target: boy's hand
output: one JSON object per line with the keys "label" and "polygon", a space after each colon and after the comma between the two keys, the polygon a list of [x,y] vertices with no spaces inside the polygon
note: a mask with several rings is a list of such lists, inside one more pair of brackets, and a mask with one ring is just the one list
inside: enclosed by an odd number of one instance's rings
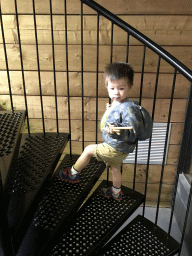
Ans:
{"label": "boy's hand", "polygon": [[108,110],[111,106],[108,102],[106,105],[106,110]]}
{"label": "boy's hand", "polygon": [[[117,135],[120,135],[120,129],[118,129],[118,127],[114,125],[112,125],[109,123],[108,122],[108,126],[103,129],[108,133],[111,134],[117,133]],[[117,127],[117,129],[114,129],[114,127]]]}

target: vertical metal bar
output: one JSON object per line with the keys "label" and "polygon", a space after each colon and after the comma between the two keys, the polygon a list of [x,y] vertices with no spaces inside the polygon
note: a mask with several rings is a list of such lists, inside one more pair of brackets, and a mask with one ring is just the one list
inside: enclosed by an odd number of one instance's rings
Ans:
{"label": "vertical metal bar", "polygon": [[96,68],[96,144],[98,141],[98,82],[99,78],[98,80],[99,68],[99,19],[100,17],[98,12],[97,17],[97,53]]}
{"label": "vertical metal bar", "polygon": [[107,188],[109,185],[109,166],[107,166]]}
{"label": "vertical metal bar", "polygon": [[175,86],[177,70],[175,69],[173,80],[172,91],[171,95],[170,106],[169,110],[167,126],[166,137],[164,149],[163,161],[162,162],[162,167],[160,181],[158,197],[157,207],[156,212],[155,224],[157,225],[159,209],[160,200],[162,185],[164,170],[165,161],[167,148],[167,145],[169,133],[169,129],[171,117],[173,101]]}
{"label": "vertical metal bar", "polygon": [[126,55],[126,63],[128,63],[129,55],[129,43],[130,39],[129,41],[130,37],[130,35],[131,34],[127,33],[127,47],[126,52],[127,50]]}
{"label": "vertical metal bar", "polygon": [[21,68],[23,84],[24,95],[25,105],[27,121],[28,134],[30,135],[30,131],[29,120],[28,111],[27,98],[26,93],[25,78],[24,74],[23,59],[21,45],[20,33],[19,24],[18,15],[17,4],[17,0],[14,1],[15,5],[15,10],[16,20],[17,28],[18,38],[19,46],[20,56]]}
{"label": "vertical metal bar", "polygon": [[110,59],[110,63],[114,62],[113,61],[113,38],[114,32],[113,34],[114,30],[114,24],[115,23],[111,22],[111,50]]}
{"label": "vertical metal bar", "polygon": [[[144,69],[145,64],[145,60],[146,46],[144,46],[143,52],[142,67],[141,81],[140,86],[140,92],[139,105],[141,105],[142,93],[143,85]],[[136,142],[135,155],[134,171],[133,187],[133,191],[135,191],[136,174],[137,159],[138,151],[138,141]]]}
{"label": "vertical metal bar", "polygon": [[53,66],[54,82],[54,86],[55,100],[56,116],[56,123],[57,133],[59,133],[58,115],[58,111],[57,96],[57,91],[56,78],[55,61],[55,53],[54,40],[53,23],[52,5],[52,0],[49,0],[50,6],[50,15],[51,29],[52,45],[52,52],[53,62]]}
{"label": "vertical metal bar", "polygon": [[185,155],[183,155],[183,148],[187,147],[186,146],[186,141],[189,139],[185,137],[187,133],[188,128],[189,116],[189,111],[192,105],[192,85],[191,83],[191,87],[188,100],[186,115],[185,119],[185,123],[183,131],[182,140],[180,149],[179,158],[178,162],[177,169],[174,186],[173,194],[171,204],[171,210],[169,226],[168,231],[168,235],[170,235],[172,225],[174,209],[175,205],[177,189],[178,185],[179,178],[179,174],[182,172],[184,164],[183,163],[183,158],[185,158]]}
{"label": "vertical metal bar", "polygon": [[[113,31],[114,25],[112,21],[111,24],[111,44],[110,57],[110,63],[114,62],[113,61],[113,33],[114,29]],[[111,104],[111,100],[109,97],[109,104]]]}
{"label": "vertical metal bar", "polygon": [[[66,0],[64,0],[64,4],[65,20],[65,35],[66,51],[66,70],[67,86],[68,103],[68,111],[69,127],[69,132],[71,135],[71,119],[70,102],[70,98],[69,81],[69,75],[68,58],[68,42],[67,25],[67,9]],[[69,143],[70,151],[70,155],[72,155],[72,148],[71,137]]]}
{"label": "vertical metal bar", "polygon": [[4,33],[3,20],[1,10],[1,3],[0,5],[0,19],[1,27],[2,35],[3,43],[4,51],[5,59],[6,67],[7,75],[8,83],[9,91],[10,99],[11,107],[12,111],[14,111],[13,102],[12,92],[10,78],[9,69],[8,60],[6,46],[5,37]]}
{"label": "vertical metal bar", "polygon": [[82,150],[84,150],[84,81],[83,77],[84,75],[83,71],[84,73],[83,58],[83,4],[81,1],[81,77],[82,93]]}
{"label": "vertical metal bar", "polygon": [[[147,191],[148,179],[148,173],[149,167],[150,155],[151,147],[152,135],[149,140],[149,147],[148,154],[147,167],[145,183],[145,188],[144,192],[145,200],[143,204],[143,211],[142,216],[144,217],[145,212],[146,198]],[[155,110],[156,104],[157,90],[158,84],[159,74],[161,58],[159,55],[158,62],[156,76],[156,80],[154,94],[153,106],[152,113],[152,122],[154,119]]]}
{"label": "vertical metal bar", "polygon": [[146,47],[144,44],[143,52],[142,67],[141,79],[140,88],[140,92],[139,105],[141,105],[142,96],[143,86],[144,73],[145,63],[145,57],[146,51]]}
{"label": "vertical metal bar", "polygon": [[40,70],[39,53],[38,43],[37,30],[36,18],[35,9],[35,2],[36,1],[32,0],[33,10],[34,25],[35,31],[36,48],[37,60],[38,74],[39,84],[40,98],[41,106],[42,122],[43,132],[45,135],[45,129],[44,114],[43,105],[42,94],[41,79]]}
{"label": "vertical metal bar", "polygon": [[135,155],[134,170],[133,185],[133,191],[135,191],[136,176],[136,170],[137,162],[138,148],[138,139],[136,142],[135,151]]}
{"label": "vertical metal bar", "polygon": [[180,251],[178,255],[179,256],[181,255],[182,247],[184,241],[185,233],[187,225],[188,218],[190,209],[191,202],[192,196],[192,181],[190,185],[190,190],[188,198],[187,208],[186,212],[185,217],[183,228],[181,240],[180,245]]}

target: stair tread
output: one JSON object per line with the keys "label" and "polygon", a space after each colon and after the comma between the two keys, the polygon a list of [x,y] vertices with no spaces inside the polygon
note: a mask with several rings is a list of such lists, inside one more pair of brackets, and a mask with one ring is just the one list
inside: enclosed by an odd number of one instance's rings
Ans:
{"label": "stair tread", "polygon": [[55,167],[68,140],[70,134],[64,133],[58,134],[54,133],[50,133],[42,134],[34,133],[36,134],[24,134],[22,137],[21,146],[18,159],[12,167],[10,173],[10,177],[6,192],[9,200],[8,211],[8,215],[9,225],[12,230],[13,228],[13,233],[19,230],[21,225],[25,218],[25,227],[28,219],[27,214],[31,215],[34,210],[33,208],[35,203],[40,195],[40,193],[43,188],[51,178]]}
{"label": "stair tread", "polygon": [[[58,172],[74,164],[79,156],[77,155],[69,156],[71,155],[66,155],[55,173],[50,185],[38,206],[36,213],[23,241],[19,250],[18,255],[37,255],[46,244],[51,240],[55,233],[63,223],[67,225],[74,216],[79,208],[106,167],[104,163],[96,161],[95,158],[92,158],[88,166],[82,170],[80,179],[79,183],[73,184],[69,182],[64,181],[60,180],[57,176]],[[41,236],[41,240],[37,239]]]}
{"label": "stair tread", "polygon": [[76,215],[71,224],[65,232],[62,230],[58,235],[54,237],[54,241],[52,244],[52,250],[49,244],[45,252],[44,250],[41,255],[51,255],[49,256],[58,255],[80,255],[98,255],[97,253],[118,229],[144,200],[144,196],[141,194],[126,187],[122,186],[122,190],[124,194],[121,201],[117,201],[111,198],[106,198],[101,195],[101,188],[108,186],[108,183],[111,187],[112,183],[103,180],[99,186],[82,207]]}
{"label": "stair tread", "polygon": [[116,255],[123,255],[127,256],[132,255],[138,255],[147,256],[156,255],[161,256],[159,255],[169,256],[174,255],[179,252],[180,244],[173,238],[166,233],[166,232],[149,220],[139,215],[131,221],[123,230],[108,243],[98,254],[104,256],[111,255],[109,256]]}

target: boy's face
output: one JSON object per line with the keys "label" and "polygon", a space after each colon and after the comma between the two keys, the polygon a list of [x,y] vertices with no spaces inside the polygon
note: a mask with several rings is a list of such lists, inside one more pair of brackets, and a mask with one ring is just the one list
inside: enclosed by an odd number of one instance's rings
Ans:
{"label": "boy's face", "polygon": [[109,96],[112,100],[120,103],[124,101],[128,98],[128,92],[129,90],[128,83],[127,79],[125,79],[123,78],[116,81],[112,81],[108,78],[106,78],[106,80],[107,88]]}

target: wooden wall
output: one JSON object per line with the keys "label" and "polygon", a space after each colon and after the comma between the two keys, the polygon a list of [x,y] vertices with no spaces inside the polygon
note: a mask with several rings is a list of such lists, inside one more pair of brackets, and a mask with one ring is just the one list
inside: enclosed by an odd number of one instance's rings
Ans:
{"label": "wooden wall", "polygon": [[[192,49],[191,45],[192,39],[192,0],[175,1],[155,0],[139,1],[109,0],[98,0],[99,3],[159,44],[191,69],[192,65]],[[32,0],[17,0],[18,6],[20,36],[21,40],[25,80],[31,132],[42,132],[42,127],[36,52]],[[72,152],[80,154],[82,150],[81,93],[81,65],[80,0],[71,1],[67,0],[68,43],[70,96],[72,135]],[[46,131],[56,132],[53,65],[49,0],[35,0],[38,38],[42,88]],[[84,5],[84,64],[84,82],[85,134],[85,146],[95,141],[96,76],[95,72],[96,66],[96,40],[97,30],[96,25],[97,21],[96,13]],[[172,126],[168,157],[163,182],[161,204],[165,206],[169,205],[172,193],[175,172],[176,170],[185,114],[187,99],[190,85],[188,81],[179,74],[177,78],[171,120]],[[68,105],[67,96],[66,73],[65,30],[64,11],[63,0],[52,0],[55,50],[56,76],[58,102],[59,128],[60,132],[68,132]],[[1,4],[3,23],[13,97],[14,109],[26,109],[23,95],[23,84],[15,13],[14,0],[1,0]],[[99,118],[101,117],[108,99],[104,85],[103,72],[105,65],[109,63],[110,57],[111,23],[104,18],[100,16],[99,79]],[[173,68],[162,60],[160,68],[159,85],[157,93],[157,103],[155,117],[155,122],[167,122],[169,104],[173,79]],[[147,49],[146,54],[143,96],[142,105],[152,112],[152,107],[158,57],[151,50]],[[130,93],[130,98],[138,100],[141,77],[141,68],[143,47],[140,42],[130,37],[129,61],[135,69],[135,76],[134,85]],[[1,32],[0,35],[0,109],[10,109],[10,101]],[[154,205],[157,199],[161,167],[157,165],[151,165],[149,171],[149,181],[147,199],[148,205]],[[125,61],[127,34],[114,25],[114,36],[113,61]],[[146,165],[137,165],[136,189],[143,193],[146,170]],[[123,164],[123,184],[127,186],[132,187],[134,165]],[[99,132],[99,141],[103,140]],[[69,151],[68,146],[64,153]],[[106,177],[104,172],[102,178]]]}

